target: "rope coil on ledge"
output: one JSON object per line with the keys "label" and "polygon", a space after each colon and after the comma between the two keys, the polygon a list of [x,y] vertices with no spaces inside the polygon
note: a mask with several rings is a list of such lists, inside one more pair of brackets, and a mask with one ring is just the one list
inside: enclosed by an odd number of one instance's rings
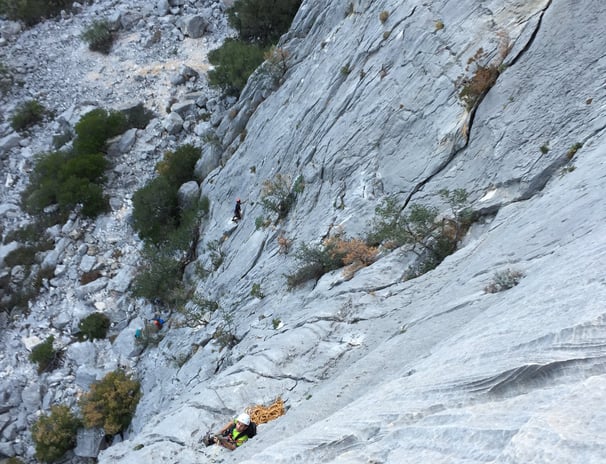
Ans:
{"label": "rope coil on ledge", "polygon": [[284,402],[279,396],[272,404],[268,406],[258,405],[251,406],[246,409],[246,411],[250,416],[252,421],[253,421],[257,424],[261,424],[266,423],[279,417],[285,414]]}

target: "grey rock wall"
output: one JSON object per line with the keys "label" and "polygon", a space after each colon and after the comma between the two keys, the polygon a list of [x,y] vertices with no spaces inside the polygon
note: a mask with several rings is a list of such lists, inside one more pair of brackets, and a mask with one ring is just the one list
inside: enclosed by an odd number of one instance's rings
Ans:
{"label": "grey rock wall", "polygon": [[[288,71],[276,80],[260,69],[230,110],[204,84],[205,52],[229,33],[223,12],[232,1],[119,2],[121,37],[112,56],[102,59],[72,45],[80,30],[78,15],[7,35],[1,44],[27,79],[19,98],[37,94],[64,119],[41,129],[44,135],[17,137],[4,124],[1,129],[3,180],[0,189],[3,228],[20,223],[17,192],[24,186],[33,155],[59,130],[72,125],[87,108],[145,100],[158,114],[146,129],[126,134],[113,145],[114,169],[107,182],[113,211],[93,222],[72,215],[68,223],[52,230],[55,248],[44,256],[42,266],[56,269],[27,315],[2,320],[1,347],[0,453],[33,462],[34,450],[27,431],[34,419],[57,403],[76,405],[78,396],[106,373],[121,366],[141,379],[143,395],[130,429],[99,455],[99,463],[407,463],[604,463],[604,379],[605,215],[602,194],[604,182],[604,59],[602,32],[606,8],[599,0],[524,1],[304,1],[292,27],[278,44],[290,54]],[[162,152],[187,142],[203,148],[194,183],[182,187],[183,200],[206,195],[211,205],[199,228],[198,260],[186,269],[199,297],[218,302],[219,309],[187,323],[179,311],[132,299],[127,292],[139,262],[140,242],[129,225],[132,192],[149,178]],[[294,252],[301,243],[317,243],[340,228],[350,237],[366,235],[376,206],[395,194],[404,213],[415,203],[448,209],[437,193],[442,189],[466,188],[477,219],[458,250],[433,271],[408,281],[404,277],[415,256],[404,248],[382,253],[378,261],[347,278],[340,269],[290,291],[284,277],[298,268]],[[201,445],[200,439],[251,404],[268,404],[280,396],[288,408],[281,418],[259,426],[259,435],[235,452]],[[305,187],[284,222],[257,229],[263,184],[277,175],[303,179]],[[469,108],[460,101],[461,79],[473,77],[473,58],[500,71],[494,86]],[[51,334],[65,354],[63,366],[39,377],[27,357],[30,349]],[[74,341],[78,320],[96,310],[112,319],[111,339],[92,342]],[[140,346],[133,334],[161,309],[168,321],[154,345]],[[74,464],[98,452],[98,435],[81,431]],[[209,26],[197,42],[178,28],[183,18],[200,16]],[[519,284],[501,292],[489,291],[499,276],[518,276]],[[81,14],[90,19],[109,7],[106,1],[83,7]],[[237,226],[231,221],[235,197],[242,197],[244,218]],[[91,283],[80,282],[83,272],[100,271]],[[58,37],[57,50],[48,50],[47,33]],[[0,246],[2,260],[15,246],[12,242]],[[23,269],[3,269],[3,275],[18,276]],[[199,265],[211,271],[204,280],[196,270]],[[60,58],[63,66],[47,66],[46,60]],[[284,254],[284,239],[291,242],[291,251]],[[173,49],[188,57],[180,63]]]}
{"label": "grey rock wall", "polygon": [[[158,377],[148,392],[130,440],[102,452],[100,462],[322,462],[359,463],[444,462],[450,463],[603,462],[602,410],[604,363],[604,210],[602,198],[604,139],[600,77],[604,59],[597,37],[606,12],[600,1],[587,2],[581,9],[576,2],[386,2],[309,2],[304,2],[291,31],[280,42],[294,57],[283,84],[256,107],[246,123],[246,134],[222,169],[201,186],[213,206],[203,235],[208,242],[224,235],[236,195],[245,199],[245,219],[221,245],[227,258],[211,280],[199,282],[199,293],[218,299],[236,317],[235,330],[241,341],[228,352],[210,344],[172,375],[170,383]],[[461,187],[470,192],[474,208],[485,216],[472,227],[463,247],[435,270],[416,279],[402,282],[408,255],[398,250],[346,281],[338,270],[300,289],[286,293],[283,274],[294,270],[293,256],[279,254],[277,238],[282,233],[297,243],[318,241],[339,224],[353,237],[366,231],[374,209],[389,194],[398,194],[404,208],[414,203],[441,205],[437,191]],[[194,452],[202,435],[251,403],[270,403],[278,394],[287,400],[288,414],[259,428],[259,436],[234,453],[211,448]],[[252,219],[262,214],[259,201],[262,182],[278,173],[305,178],[305,191],[286,221],[274,229],[256,230]],[[476,107],[466,110],[458,98],[456,82],[479,47],[486,51],[486,64],[501,62],[499,80]],[[502,273],[519,273],[523,279],[511,289],[493,294],[486,290]],[[154,391],[169,384],[174,396],[166,410],[152,412],[149,404],[167,396]],[[253,283],[260,284],[266,296],[262,301],[249,296]],[[209,359],[219,368],[212,376],[207,369]],[[571,157],[569,149],[578,142],[584,146]],[[138,452],[129,452],[136,443],[146,443]],[[195,364],[201,369],[195,378],[190,375]],[[385,23],[379,20],[382,10],[389,13]],[[215,316],[206,330],[221,323]],[[253,86],[242,94],[254,98]]]}

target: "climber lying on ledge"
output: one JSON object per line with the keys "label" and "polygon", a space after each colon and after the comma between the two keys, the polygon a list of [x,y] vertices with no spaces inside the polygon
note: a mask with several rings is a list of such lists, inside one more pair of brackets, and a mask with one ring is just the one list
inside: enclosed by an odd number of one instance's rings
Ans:
{"label": "climber lying on ledge", "polygon": [[256,424],[252,422],[250,417],[247,413],[242,413],[235,419],[227,423],[216,435],[212,436],[209,434],[203,438],[204,445],[208,446],[214,444],[218,444],[228,449],[233,450],[240,446],[248,440],[256,435]]}

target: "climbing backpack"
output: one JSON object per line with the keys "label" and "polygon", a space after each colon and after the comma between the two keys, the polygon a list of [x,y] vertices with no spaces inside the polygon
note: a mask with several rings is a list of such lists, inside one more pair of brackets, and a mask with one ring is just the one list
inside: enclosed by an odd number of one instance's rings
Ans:
{"label": "climbing backpack", "polygon": [[257,433],[257,426],[255,422],[251,421],[249,425],[246,430],[246,435],[247,435],[249,439],[254,437]]}

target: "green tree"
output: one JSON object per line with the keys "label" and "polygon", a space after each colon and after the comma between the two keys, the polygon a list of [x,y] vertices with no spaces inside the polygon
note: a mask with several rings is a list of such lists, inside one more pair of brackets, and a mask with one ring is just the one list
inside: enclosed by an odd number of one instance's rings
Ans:
{"label": "green tree", "polygon": [[63,211],[68,211],[78,204],[84,205],[82,211],[85,216],[93,217],[107,209],[108,202],[99,183],[103,180],[107,162],[101,153],[77,156],[70,152],[54,152],[39,156],[30,177],[30,182],[23,195],[24,206],[27,211],[33,214],[38,214],[46,207],[57,203]]}
{"label": "green tree", "polygon": [[386,198],[385,203],[377,205],[370,232],[366,240],[371,245],[378,245],[383,244],[389,248],[395,248],[403,244],[405,240],[406,233],[403,226],[403,219],[401,213],[401,208],[398,199],[394,195]]}
{"label": "green tree", "polygon": [[213,86],[220,88],[226,95],[239,96],[249,77],[258,66],[263,62],[265,50],[259,46],[254,44],[250,44],[236,39],[227,39],[220,47],[209,52],[208,57],[209,61],[215,68],[208,71],[208,75],[209,83]]}
{"label": "green tree", "polygon": [[71,177],[62,182],[57,195],[57,202],[61,209],[66,211],[71,209],[76,205],[81,204],[82,208],[81,212],[85,216],[93,218],[109,209],[109,202],[107,197],[103,193],[103,186],[92,182],[85,178]]}
{"label": "green tree", "polygon": [[164,155],[163,160],[157,164],[156,169],[160,175],[166,177],[168,181],[178,189],[183,183],[193,180],[193,174],[196,163],[200,158],[201,154],[201,149],[190,144],[186,144],[178,148],[174,151],[167,151]]}
{"label": "green tree", "polygon": [[143,262],[134,280],[132,287],[132,296],[144,298],[150,301],[152,300],[159,299],[166,304],[173,306],[178,306],[184,301],[185,291],[181,278],[183,274],[183,253],[175,252],[174,248],[160,247],[150,244],[146,244],[143,251],[142,258]]}
{"label": "green tree", "polygon": [[127,374],[122,370],[117,370],[107,374],[104,378],[97,382],[92,384],[89,392],[82,396],[79,404],[83,417],[84,424],[87,428],[102,427],[107,435],[114,435],[124,430],[129,426],[141,396],[140,383]]}
{"label": "green tree", "polygon": [[105,338],[109,329],[111,322],[109,318],[105,314],[96,312],[86,317],[79,322],[79,327],[82,337],[88,340],[101,339]]}
{"label": "green tree", "polygon": [[173,184],[164,176],[158,176],[150,181],[143,187],[133,194],[133,226],[143,240],[148,240],[154,243],[158,244],[164,241],[169,234],[178,226],[179,215],[178,198],[178,187]]}
{"label": "green tree", "polygon": [[273,43],[277,43],[282,34],[288,31],[293,19],[300,7],[301,0],[237,0],[234,4],[228,11],[228,18],[231,25],[238,31],[240,38],[251,43],[256,42],[262,46],[266,46]]}
{"label": "green tree", "polygon": [[427,272],[435,267],[456,250],[458,244],[468,229],[472,219],[471,211],[467,206],[468,198],[467,193],[463,188],[452,191],[443,188],[439,193],[450,207],[451,217],[438,220],[438,208],[414,204],[410,206],[406,214],[402,214],[396,198],[391,196],[387,198],[384,205],[376,206],[372,230],[365,241],[372,245],[382,244],[389,248],[394,248],[404,245],[409,245],[411,251],[418,255],[423,261],[419,269],[421,273]]}
{"label": "green tree", "polygon": [[99,181],[103,181],[105,172],[108,166],[108,162],[102,153],[92,153],[90,154],[84,154],[77,156],[68,156],[65,162],[61,167],[59,172],[60,180],[64,181],[72,177],[84,178],[92,182]]}
{"label": "green tree", "polygon": [[75,126],[75,131],[77,136],[73,144],[73,149],[75,154],[82,154],[101,153],[105,152],[107,140],[124,132],[128,127],[128,122],[127,118],[122,112],[116,111],[109,111],[99,108],[89,112],[81,118]]}
{"label": "green tree", "polygon": [[59,460],[66,452],[75,447],[76,443],[76,433],[81,424],[79,420],[66,405],[52,405],[50,415],[43,415],[32,425],[31,432],[36,451],[36,458],[41,461],[48,462],[53,462]]}

